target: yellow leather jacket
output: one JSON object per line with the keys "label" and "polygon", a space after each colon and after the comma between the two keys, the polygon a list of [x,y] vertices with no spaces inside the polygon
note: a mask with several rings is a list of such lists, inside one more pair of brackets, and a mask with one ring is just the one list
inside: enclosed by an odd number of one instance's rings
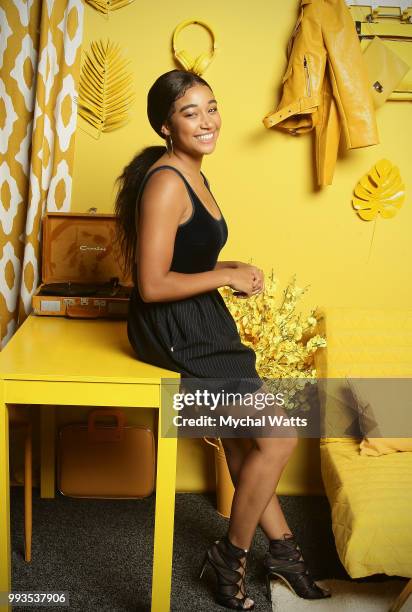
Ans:
{"label": "yellow leather jacket", "polygon": [[354,23],[344,0],[301,0],[300,15],[288,44],[288,65],[284,76],[282,97],[276,110],[266,115],[262,121],[267,128],[275,126],[292,134],[300,134],[316,129],[316,162],[318,185],[331,184],[338,151],[341,126],[345,135],[347,149],[373,145],[379,142],[374,108],[368,87],[367,76]]}

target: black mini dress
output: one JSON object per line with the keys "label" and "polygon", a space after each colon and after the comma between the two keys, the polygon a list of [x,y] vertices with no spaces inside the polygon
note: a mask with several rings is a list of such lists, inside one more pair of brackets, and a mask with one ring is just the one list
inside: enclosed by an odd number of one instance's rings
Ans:
{"label": "black mini dress", "polygon": [[[235,323],[221,295],[217,289],[179,300],[160,302],[143,302],[136,283],[131,296],[127,327],[129,340],[139,360],[177,372],[190,383],[188,389],[207,389],[211,392],[245,393],[257,391],[263,384],[255,369],[256,356],[253,350],[242,343]],[[198,273],[213,270],[228,236],[227,226],[223,214],[217,220],[205,207],[181,172],[172,166],[161,165],[148,172],[143,181],[137,199],[138,207],[145,183],[154,172],[167,168],[177,172],[184,182],[192,201],[192,213],[189,219],[178,226],[170,270],[186,274]],[[202,174],[206,187],[210,190],[206,177]]]}

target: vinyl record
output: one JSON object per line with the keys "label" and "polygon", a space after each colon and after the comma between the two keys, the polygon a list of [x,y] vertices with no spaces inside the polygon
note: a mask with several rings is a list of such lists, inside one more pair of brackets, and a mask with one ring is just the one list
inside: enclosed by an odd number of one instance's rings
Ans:
{"label": "vinyl record", "polygon": [[109,282],[92,284],[88,283],[71,283],[67,282],[63,283],[51,283],[43,285],[38,295],[49,296],[72,297],[120,297],[128,297],[131,292],[131,287],[119,285],[117,277]]}
{"label": "vinyl record", "polygon": [[[95,285],[76,283],[52,283],[43,285],[39,295],[49,295],[73,297],[84,297],[96,295],[99,287],[99,285]],[[111,289],[110,285],[106,285],[106,291]]]}

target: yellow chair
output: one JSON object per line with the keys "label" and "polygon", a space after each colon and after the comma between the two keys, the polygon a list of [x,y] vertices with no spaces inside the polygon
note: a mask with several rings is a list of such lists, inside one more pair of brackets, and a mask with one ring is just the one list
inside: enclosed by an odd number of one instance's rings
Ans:
{"label": "yellow chair", "polygon": [[9,405],[9,418],[10,426],[24,430],[25,434],[24,457],[24,533],[25,559],[26,563],[31,561],[32,533],[32,424],[30,416],[26,410],[21,406]]}

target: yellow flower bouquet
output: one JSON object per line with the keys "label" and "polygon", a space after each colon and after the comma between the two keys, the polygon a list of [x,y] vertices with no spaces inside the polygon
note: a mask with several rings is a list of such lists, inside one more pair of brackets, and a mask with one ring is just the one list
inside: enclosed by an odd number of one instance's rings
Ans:
{"label": "yellow flower bouquet", "polygon": [[277,292],[279,283],[272,272],[265,280],[265,291],[258,295],[247,299],[242,299],[234,295],[231,289],[225,287],[220,290],[225,302],[237,325],[242,342],[256,352],[256,368],[259,374],[266,383],[269,389],[284,392],[287,399],[284,408],[291,410],[297,408],[309,410],[310,406],[308,394],[308,383],[316,383],[316,370],[314,366],[314,353],[320,348],[326,346],[326,339],[314,332],[318,321],[315,308],[306,317],[296,311],[298,299],[307,291],[309,285],[303,288],[297,287],[295,275],[283,291],[283,298],[277,300]]}

